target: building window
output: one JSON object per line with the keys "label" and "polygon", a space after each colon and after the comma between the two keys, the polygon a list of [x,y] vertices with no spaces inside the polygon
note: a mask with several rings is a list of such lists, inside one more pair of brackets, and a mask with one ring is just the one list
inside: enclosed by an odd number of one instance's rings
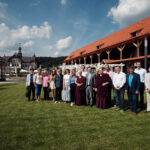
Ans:
{"label": "building window", "polygon": [[135,37],[143,30],[141,29],[138,30],[130,33],[131,37]]}
{"label": "building window", "polygon": [[84,52],[85,54],[86,50],[83,51],[82,52],[81,50],[80,55],[83,55]]}
{"label": "building window", "polygon": [[137,36],[137,32],[132,32],[131,35],[133,37]]}
{"label": "building window", "polygon": [[101,44],[96,46],[98,50],[105,44],[103,43]]}

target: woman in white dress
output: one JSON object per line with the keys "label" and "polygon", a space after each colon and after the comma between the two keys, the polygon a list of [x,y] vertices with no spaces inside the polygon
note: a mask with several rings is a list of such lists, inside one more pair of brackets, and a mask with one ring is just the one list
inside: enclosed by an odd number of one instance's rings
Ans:
{"label": "woman in white dress", "polygon": [[70,96],[69,83],[70,73],[69,69],[66,69],[66,73],[63,77],[63,87],[62,100],[65,102],[70,102]]}

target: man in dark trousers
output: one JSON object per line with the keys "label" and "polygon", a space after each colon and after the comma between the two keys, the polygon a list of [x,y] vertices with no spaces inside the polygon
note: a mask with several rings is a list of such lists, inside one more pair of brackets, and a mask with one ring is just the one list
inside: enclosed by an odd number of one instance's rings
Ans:
{"label": "man in dark trousers", "polygon": [[129,113],[133,113],[135,116],[136,114],[137,102],[136,104],[138,93],[139,95],[140,85],[140,78],[139,74],[135,73],[134,71],[134,67],[131,66],[129,69],[129,72],[126,77],[126,84],[125,88],[128,95],[129,105],[130,105],[130,109]]}
{"label": "man in dark trousers", "polygon": [[145,76],[147,72],[144,68],[141,67],[141,62],[138,62],[136,63],[137,67],[135,70],[135,74],[136,73],[140,75],[140,87],[139,91],[140,97],[140,104],[138,101],[138,96],[137,99],[137,108],[139,104],[140,109],[143,110],[144,108],[144,95],[145,85],[144,87]]}
{"label": "man in dark trousers", "polygon": [[34,79],[34,70],[31,66],[30,68],[30,72],[27,76],[26,81],[27,92],[26,96],[28,97],[28,100],[30,100],[31,94],[32,91],[32,99],[34,102],[35,98],[35,92]]}
{"label": "man in dark trousers", "polygon": [[62,76],[61,71],[59,68],[57,71],[57,75],[56,73],[54,80],[55,86],[55,103],[60,103],[62,90],[63,86],[63,74]]}
{"label": "man in dark trousers", "polygon": [[89,105],[90,103],[90,106],[93,106],[93,95],[94,95],[93,91],[95,78],[95,73],[92,73],[92,68],[90,67],[88,67],[88,71],[86,75],[86,105]]}

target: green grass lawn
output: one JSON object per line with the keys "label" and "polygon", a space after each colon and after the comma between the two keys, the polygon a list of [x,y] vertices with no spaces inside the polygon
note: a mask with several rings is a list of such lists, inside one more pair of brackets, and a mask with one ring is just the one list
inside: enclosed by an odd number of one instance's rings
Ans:
{"label": "green grass lawn", "polygon": [[104,110],[101,110],[95,107],[77,106],[72,107],[68,104],[55,104],[51,101],[30,102],[29,103],[25,97],[25,83],[12,83],[14,84],[0,85],[0,150],[150,150],[150,114],[144,114],[144,111],[139,113],[137,116],[128,113],[127,111],[123,114],[112,108]]}

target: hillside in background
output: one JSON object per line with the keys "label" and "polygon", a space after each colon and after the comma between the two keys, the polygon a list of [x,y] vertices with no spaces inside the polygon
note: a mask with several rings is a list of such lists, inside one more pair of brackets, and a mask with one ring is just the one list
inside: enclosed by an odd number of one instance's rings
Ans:
{"label": "hillside in background", "polygon": [[38,65],[41,65],[43,69],[44,68],[49,68],[61,65],[64,60],[65,60],[66,56],[62,56],[60,57],[38,57],[36,58],[38,62]]}

